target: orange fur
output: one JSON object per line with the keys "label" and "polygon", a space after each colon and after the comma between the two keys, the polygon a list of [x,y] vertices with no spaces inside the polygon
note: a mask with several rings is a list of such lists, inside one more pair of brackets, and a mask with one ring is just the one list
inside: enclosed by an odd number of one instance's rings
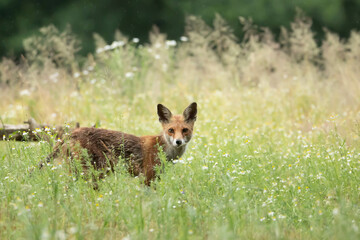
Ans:
{"label": "orange fur", "polygon": [[[142,174],[145,176],[145,182],[148,186],[155,177],[155,166],[160,165],[160,160],[158,154],[158,148],[162,147],[168,161],[174,160],[180,157],[185,152],[187,143],[191,140],[192,135],[197,113],[197,107],[196,103],[192,103],[184,112],[182,115],[172,115],[169,109],[160,104],[158,106],[158,111],[159,121],[162,123],[163,131],[162,135],[139,137],[121,132],[103,129],[91,128],[81,128],[75,129],[67,140],[57,144],[52,153],[48,156],[47,161],[53,160],[76,159],[80,159],[84,171],[88,170],[88,159],[90,162],[94,168],[100,170],[109,168],[113,170],[120,157],[125,160],[129,167],[129,172],[136,176]],[[86,149],[89,159],[86,158],[81,155],[81,149]]]}

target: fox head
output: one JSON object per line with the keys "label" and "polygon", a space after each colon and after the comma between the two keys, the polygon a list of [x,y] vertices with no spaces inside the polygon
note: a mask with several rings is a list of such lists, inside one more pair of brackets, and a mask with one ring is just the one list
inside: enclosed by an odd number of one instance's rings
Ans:
{"label": "fox head", "polygon": [[157,108],[157,112],[159,117],[159,120],[163,127],[165,139],[169,145],[178,148],[185,146],[190,140],[192,136],[194,125],[197,115],[197,106],[196,102],[191,103],[184,111],[182,115],[173,115],[170,110],[161,104],[158,104]]}

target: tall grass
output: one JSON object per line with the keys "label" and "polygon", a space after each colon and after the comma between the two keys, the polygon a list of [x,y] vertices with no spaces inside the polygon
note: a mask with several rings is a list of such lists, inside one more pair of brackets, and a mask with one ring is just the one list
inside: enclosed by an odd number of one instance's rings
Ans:
{"label": "tall grass", "polygon": [[175,164],[165,164],[165,170],[149,189],[142,182],[142,178],[130,177],[119,163],[116,171],[99,183],[99,191],[94,190],[81,175],[70,175],[67,165],[50,165],[41,170],[34,168],[52,149],[47,142],[21,143],[7,141],[0,143],[0,239],[237,239],[359,239],[360,206],[360,178],[359,77],[360,34],[354,31],[348,40],[341,40],[337,35],[326,30],[326,38],[319,46],[315,42],[310,20],[299,13],[289,30],[283,29],[278,42],[269,30],[256,26],[249,20],[241,18],[246,37],[240,42],[219,15],[215,18],[213,26],[207,26],[200,18],[192,17],[187,18],[186,36],[177,41],[168,40],[156,27],[150,32],[150,44],[139,44],[136,39],[128,39],[119,32],[115,32],[114,43],[108,44],[96,34],[97,53],[80,60],[76,53],[79,45],[68,29],[61,33],[52,26],[41,29],[39,35],[25,41],[26,54],[18,64],[4,58],[0,65],[0,109],[2,122],[19,123],[31,116],[41,123],[60,124],[79,121],[83,127],[98,123],[102,127],[124,131],[138,135],[156,134],[161,130],[156,115],[156,104],[160,102],[179,114],[191,101],[198,101],[199,114],[193,139],[184,157]]}

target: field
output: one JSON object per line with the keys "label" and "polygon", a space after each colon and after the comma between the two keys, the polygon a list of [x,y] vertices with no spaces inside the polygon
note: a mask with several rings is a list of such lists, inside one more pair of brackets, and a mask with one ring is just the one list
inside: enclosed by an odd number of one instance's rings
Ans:
{"label": "field", "polygon": [[150,34],[151,43],[143,45],[136,39],[128,39],[119,32],[115,33],[114,42],[107,45],[100,36],[95,35],[97,53],[81,59],[76,54],[79,44],[69,30],[61,32],[51,26],[42,29],[38,35],[24,41],[26,54],[17,65],[11,60],[4,58],[0,64],[0,114],[2,122],[18,124],[32,116],[39,122],[57,125],[80,122],[81,126],[98,126],[139,135],[156,135],[162,130],[156,114],[156,105],[160,102],[178,114],[193,101],[198,102],[198,115],[194,135],[185,155],[174,164],[164,163],[165,170],[150,188],[144,185],[143,179],[130,176],[121,164],[99,184],[99,190],[93,190],[82,175],[69,174],[67,165],[50,165],[40,170],[35,166],[51,152],[52,145],[45,141],[29,142],[0,141],[0,239],[360,239],[360,85],[359,78],[360,34],[354,31],[348,40],[343,41],[335,34],[327,31],[325,40],[318,46],[310,29],[311,21],[299,14],[289,30],[283,30],[278,42],[269,31],[255,26],[245,19],[241,19],[246,35],[241,42],[235,39],[231,30],[218,15],[212,27],[205,25],[199,18],[189,17],[187,21],[186,36],[177,41],[169,40],[155,28]]}

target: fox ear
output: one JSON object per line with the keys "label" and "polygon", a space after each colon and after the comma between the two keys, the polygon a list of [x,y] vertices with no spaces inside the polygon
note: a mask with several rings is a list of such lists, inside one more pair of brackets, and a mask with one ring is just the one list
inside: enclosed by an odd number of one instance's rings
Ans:
{"label": "fox ear", "polygon": [[168,123],[170,120],[172,116],[172,114],[170,110],[161,104],[158,104],[157,107],[157,113],[159,117],[159,121],[162,123]]}
{"label": "fox ear", "polygon": [[198,103],[194,102],[192,103],[184,110],[183,115],[185,119],[186,122],[195,122],[197,117],[197,104]]}

